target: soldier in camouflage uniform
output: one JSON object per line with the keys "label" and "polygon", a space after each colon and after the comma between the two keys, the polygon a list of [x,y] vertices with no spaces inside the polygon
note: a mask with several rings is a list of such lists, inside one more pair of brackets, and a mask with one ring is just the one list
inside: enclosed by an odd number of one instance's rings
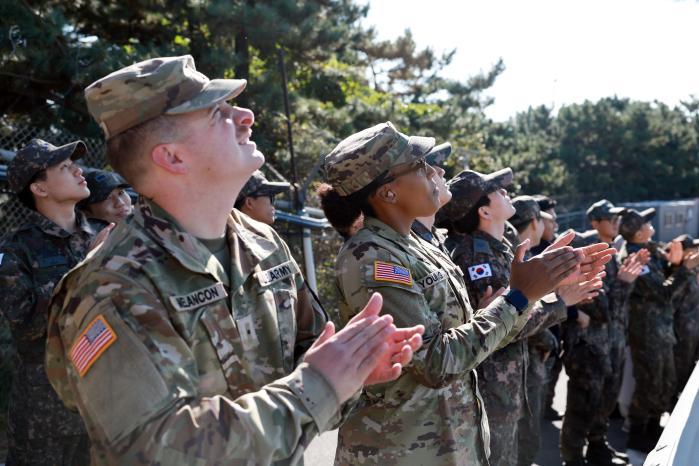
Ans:
{"label": "soldier in camouflage uniform", "polygon": [[[641,272],[643,264],[634,256],[621,267],[617,258],[607,263],[604,284],[598,296],[589,302],[578,304],[578,308],[590,316],[590,324],[585,328],[566,324],[566,347],[565,358],[566,372],[569,376],[566,411],[561,432],[561,454],[565,464],[583,464],[583,448],[587,439],[589,443],[585,457],[588,464],[599,465],[627,464],[628,458],[611,447],[606,440],[608,420],[618,396],[623,368],[623,356],[625,341],[625,305],[632,284]],[[577,240],[582,245],[599,239],[611,245],[618,232],[620,215],[625,209],[616,207],[606,199],[593,204],[587,211],[587,218],[595,229],[579,234]]]}
{"label": "soldier in camouflage uniform", "polygon": [[[674,325],[677,342],[674,349],[674,354],[677,377],[677,397],[684,388],[699,358],[699,280],[690,278],[686,283],[684,290],[678,291],[674,298],[673,306],[675,310],[674,319]],[[684,255],[690,255],[699,248],[699,240],[693,238],[688,235],[683,235],[675,239],[682,243]],[[692,273],[696,276],[698,270],[693,268]]]}
{"label": "soldier in camouflage uniform", "polygon": [[269,182],[261,171],[256,170],[243,187],[236,200],[235,207],[245,214],[258,221],[271,225],[274,223],[275,217],[274,196],[290,189],[290,184],[285,182]]}
{"label": "soldier in camouflage uniform", "polygon": [[648,209],[642,212],[631,209],[623,213],[619,231],[627,242],[620,255],[622,261],[627,260],[630,255],[646,247],[650,253],[650,259],[634,284],[628,301],[629,311],[629,341],[636,383],[628,415],[630,428],[627,447],[646,453],[653,449],[662,431],[659,422],[661,415],[670,408],[676,388],[676,375],[673,352],[675,341],[672,303],[676,293],[683,288],[688,280],[695,279],[695,275],[689,271],[699,263],[699,253],[683,259],[681,243],[673,242],[669,253],[665,253],[651,240],[654,230],[650,222],[655,214],[655,209]]}
{"label": "soldier in camouflage uniform", "polygon": [[13,381],[9,395],[8,417],[9,437],[8,465],[77,465],[89,463],[89,443],[83,423],[78,414],[66,410],[49,383],[44,368],[44,357],[48,310],[48,301],[55,286],[66,272],[84,258],[99,227],[74,210],[76,203],[90,194],[80,168],[73,162],[86,153],[86,146],[80,140],[58,148],[37,138],[20,150],[8,166],[8,178],[10,186],[29,209],[26,221],[7,241],[0,250],[0,310],[9,323],[16,351],[13,367]]}
{"label": "soldier in camouflage uniform", "polygon": [[[441,208],[451,200],[452,195],[446,184],[445,173],[443,166],[446,159],[451,153],[452,148],[449,142],[435,146],[425,157],[426,162],[435,170],[434,178],[439,190],[439,204]],[[445,244],[446,237],[443,229],[439,229],[434,226],[435,222],[435,214],[430,216],[417,218],[412,224],[411,229],[416,235],[448,254]]]}
{"label": "soldier in camouflage uniform", "polygon": [[90,193],[89,197],[81,201],[78,206],[89,218],[102,220],[106,224],[113,223],[117,223],[123,220],[133,213],[133,207],[131,198],[126,190],[129,186],[118,174],[108,171],[95,169],[88,172],[85,176]]}
{"label": "soldier in camouflage uniform", "polygon": [[[334,209],[345,212],[350,219],[364,213],[366,226],[342,246],[336,261],[337,286],[343,298],[340,310],[343,324],[366,302],[371,292],[380,291],[384,298],[384,308],[400,324],[422,323],[426,326],[425,343],[406,374],[394,383],[365,390],[361,405],[340,429],[336,464],[431,464],[436,465],[487,464],[489,433],[477,386],[476,366],[501,343],[511,329],[527,318],[517,314],[525,308],[528,296],[533,300],[551,289],[559,280],[546,271],[522,273],[522,269],[547,264],[553,259],[568,262],[566,248],[522,264],[523,249],[513,265],[512,288],[505,297],[498,297],[475,314],[467,295],[460,269],[439,249],[409,231],[414,218],[433,215],[439,206],[439,190],[434,179],[435,171],[422,159],[435,142],[432,138],[406,137],[386,122],[346,138],[325,159],[327,176],[335,191]],[[533,282],[523,283],[524,275]],[[535,282],[539,291],[532,290]]]}
{"label": "soldier in camouflage uniform", "polygon": [[340,420],[341,406],[358,392],[363,384],[394,380],[420,343],[419,328],[397,331],[388,317],[378,317],[380,299],[375,299],[346,330],[334,334],[322,310],[313,304],[302,276],[285,243],[270,227],[231,209],[240,188],[265,159],[249,140],[253,112],[224,103],[244,90],[245,80],[210,80],[196,70],[191,56],[151,59],[120,70],[90,85],[85,92],[88,108],[107,136],[109,161],[142,196],[137,202],[134,216],[118,225],[106,243],[64,278],[53,297],[50,313],[46,360],[48,377],[66,406],[80,411],[92,440],[92,464],[301,464],[304,448],[316,434],[334,426]]}

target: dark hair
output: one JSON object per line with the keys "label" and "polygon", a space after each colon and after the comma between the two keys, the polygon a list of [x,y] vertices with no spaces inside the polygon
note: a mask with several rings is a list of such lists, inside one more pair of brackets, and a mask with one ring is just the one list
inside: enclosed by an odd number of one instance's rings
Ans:
{"label": "dark hair", "polygon": [[239,198],[238,198],[234,204],[234,208],[240,210],[244,204],[245,200],[246,200],[247,196],[243,196]]}
{"label": "dark hair", "polygon": [[470,234],[477,230],[480,221],[479,210],[480,207],[490,205],[490,199],[488,194],[484,194],[469,211],[466,215],[457,220],[453,221],[452,225],[456,233],[466,234]]}
{"label": "dark hair", "polygon": [[21,203],[26,207],[32,210],[36,210],[36,205],[34,196],[30,188],[31,184],[38,181],[45,181],[47,178],[46,170],[45,169],[36,173],[30,180],[27,184],[18,194],[18,198]]}
{"label": "dark hair", "polygon": [[335,230],[345,238],[349,236],[348,232],[352,226],[361,215],[368,216],[375,216],[374,210],[369,202],[369,198],[382,183],[378,179],[361,189],[347,196],[341,196],[331,185],[324,183],[319,186],[318,193],[321,205],[326,217]]}
{"label": "dark hair", "polygon": [[518,233],[522,233],[533,221],[539,220],[542,218],[540,214],[539,216],[533,218],[528,221],[521,223],[517,223],[519,224],[512,223],[512,219],[510,221],[514,227],[515,227],[518,232]]}

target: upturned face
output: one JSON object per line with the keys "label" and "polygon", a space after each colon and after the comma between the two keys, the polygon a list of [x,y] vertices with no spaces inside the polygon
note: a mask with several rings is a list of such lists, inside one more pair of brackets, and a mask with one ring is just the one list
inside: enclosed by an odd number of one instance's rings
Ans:
{"label": "upturned face", "polygon": [[46,169],[46,179],[31,184],[37,184],[45,195],[45,198],[58,202],[77,202],[88,197],[90,193],[85,179],[82,175],[82,170],[72,159],[67,159],[59,163]]}

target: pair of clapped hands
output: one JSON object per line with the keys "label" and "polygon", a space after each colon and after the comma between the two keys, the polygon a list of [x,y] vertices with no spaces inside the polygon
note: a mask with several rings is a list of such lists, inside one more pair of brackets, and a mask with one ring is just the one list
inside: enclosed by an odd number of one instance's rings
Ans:
{"label": "pair of clapped hands", "polygon": [[[317,340],[306,353],[304,361],[317,371],[321,373],[334,389],[340,403],[345,402],[364,386],[392,381],[399,377],[403,367],[411,361],[414,352],[421,346],[424,327],[420,325],[408,328],[396,328],[391,315],[380,315],[382,300],[380,293],[374,293],[363,310],[353,317],[342,330],[336,332],[333,324],[329,322]],[[510,284],[524,294],[532,303],[554,290],[572,296],[580,297],[579,301],[593,298],[601,287],[606,264],[617,251],[604,242],[578,248],[568,246],[575,236],[572,231],[562,235],[542,253],[524,261],[529,242],[524,242],[517,248],[513,262]],[[499,290],[490,295],[486,306],[506,290]]]}

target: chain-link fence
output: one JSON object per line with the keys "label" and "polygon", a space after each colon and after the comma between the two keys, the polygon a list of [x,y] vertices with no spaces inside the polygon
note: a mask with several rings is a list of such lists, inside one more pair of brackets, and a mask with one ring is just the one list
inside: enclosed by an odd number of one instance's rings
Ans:
{"label": "chain-link fence", "polygon": [[[4,154],[13,154],[22,147],[29,143],[32,138],[39,138],[58,146],[80,139],[84,141],[88,148],[88,152],[79,163],[87,167],[102,168],[106,165],[104,140],[100,138],[80,138],[70,133],[34,128],[28,125],[2,125],[0,132],[0,147]],[[7,235],[22,224],[27,215],[26,209],[11,192],[4,176],[0,181],[0,244],[4,241]],[[6,165],[7,159],[0,162]]]}

